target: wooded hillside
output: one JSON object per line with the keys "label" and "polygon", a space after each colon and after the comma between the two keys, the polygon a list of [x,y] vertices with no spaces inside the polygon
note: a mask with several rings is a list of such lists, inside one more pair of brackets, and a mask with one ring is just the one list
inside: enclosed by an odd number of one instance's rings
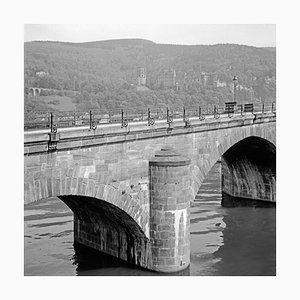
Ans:
{"label": "wooded hillside", "polygon": [[[184,106],[214,104],[219,104],[232,100],[232,79],[234,75],[238,77],[238,100],[242,102],[266,102],[275,101],[276,93],[276,48],[260,48],[231,44],[221,44],[209,46],[203,45],[194,46],[157,44],[147,40],[137,39],[125,39],[83,43],[43,42],[31,42],[25,43],[25,67],[24,71],[25,99],[25,111],[29,109],[50,109],[43,103],[43,96],[35,98],[28,95],[28,87],[37,87],[53,89],[56,96],[66,96],[72,98],[78,110],[95,109],[109,109],[118,107],[163,106]],[[217,79],[223,83],[224,87],[204,86],[193,83],[185,90],[177,90],[159,87],[153,84],[158,73],[166,69],[174,69],[178,74],[183,73],[199,78],[202,72],[215,74]],[[142,67],[146,69],[148,91],[137,91],[137,67]],[[49,97],[49,91],[44,95]],[[75,94],[69,91],[78,91]]]}

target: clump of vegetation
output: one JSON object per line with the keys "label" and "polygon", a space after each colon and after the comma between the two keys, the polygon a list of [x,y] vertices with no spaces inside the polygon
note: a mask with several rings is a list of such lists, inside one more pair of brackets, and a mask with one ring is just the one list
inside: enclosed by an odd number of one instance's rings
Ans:
{"label": "clump of vegetation", "polygon": [[60,103],[60,101],[56,99],[55,100],[51,100],[47,103],[50,104],[55,105],[59,105]]}

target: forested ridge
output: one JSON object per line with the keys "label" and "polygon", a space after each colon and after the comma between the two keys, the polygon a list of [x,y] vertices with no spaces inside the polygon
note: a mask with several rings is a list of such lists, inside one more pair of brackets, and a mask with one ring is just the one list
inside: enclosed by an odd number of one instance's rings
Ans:
{"label": "forested ridge", "polygon": [[[101,109],[111,109],[119,107],[190,106],[194,105],[221,104],[232,99],[232,76],[238,76],[238,100],[242,102],[268,102],[275,101],[276,93],[276,48],[260,48],[234,44],[200,45],[172,45],[158,44],[144,39],[124,39],[122,40],[114,40],[82,43],[48,42],[40,41],[24,43],[24,61],[25,111],[49,109],[43,98],[51,96],[51,92],[45,92],[43,96],[35,97],[28,95],[28,87],[36,87],[53,89],[53,93],[56,97],[70,97],[76,105],[76,110]],[[174,69],[177,74],[184,73],[195,77],[200,76],[202,72],[215,74],[218,80],[227,85],[222,87],[210,86],[203,86],[193,82],[187,90],[177,90],[158,87],[153,85],[153,81],[163,69]],[[147,91],[137,91],[137,67],[145,67],[147,76]]]}

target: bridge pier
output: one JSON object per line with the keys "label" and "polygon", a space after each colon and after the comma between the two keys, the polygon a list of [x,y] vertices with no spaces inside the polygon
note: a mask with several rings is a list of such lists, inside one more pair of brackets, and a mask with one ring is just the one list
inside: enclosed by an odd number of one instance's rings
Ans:
{"label": "bridge pier", "polygon": [[74,242],[100,251],[141,267],[155,271],[169,273],[176,272],[186,269],[190,263],[190,203],[193,199],[193,194],[190,187],[192,180],[190,170],[191,160],[182,156],[168,146],[157,152],[149,162],[150,200],[150,218],[149,222],[150,232],[150,241],[132,218],[115,206],[96,198],[71,195],[58,197],[67,204],[74,213]]}
{"label": "bridge pier", "polygon": [[191,160],[176,153],[171,147],[166,147],[156,153],[154,158],[149,161],[150,193],[150,236],[152,259],[152,269],[161,272],[176,272],[184,269],[188,267],[190,263],[190,238],[189,234],[190,226],[190,202],[193,198],[190,189],[191,180],[189,167]]}

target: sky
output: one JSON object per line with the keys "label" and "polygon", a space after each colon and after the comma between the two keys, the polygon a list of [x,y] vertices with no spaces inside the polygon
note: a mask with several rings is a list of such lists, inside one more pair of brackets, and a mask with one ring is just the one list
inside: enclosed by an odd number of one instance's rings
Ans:
{"label": "sky", "polygon": [[276,26],[273,24],[223,24],[212,25],[194,24],[105,24],[101,24],[97,25],[93,24],[26,24],[24,27],[24,42],[40,40],[75,42],[82,42],[129,38],[141,38],[150,40],[157,43],[178,44],[194,45],[195,44],[204,44],[233,43],[259,47],[276,46]]}

